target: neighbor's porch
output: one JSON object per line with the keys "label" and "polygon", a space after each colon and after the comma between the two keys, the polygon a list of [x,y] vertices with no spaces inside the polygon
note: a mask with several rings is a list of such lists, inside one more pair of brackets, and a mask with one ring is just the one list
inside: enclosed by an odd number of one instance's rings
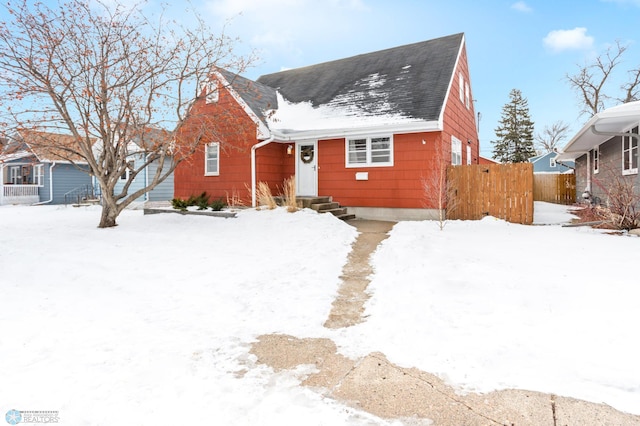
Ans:
{"label": "neighbor's porch", "polygon": [[0,164],[0,205],[19,204],[33,204],[39,202],[40,198],[40,188],[44,183],[44,164],[12,163],[10,164]]}

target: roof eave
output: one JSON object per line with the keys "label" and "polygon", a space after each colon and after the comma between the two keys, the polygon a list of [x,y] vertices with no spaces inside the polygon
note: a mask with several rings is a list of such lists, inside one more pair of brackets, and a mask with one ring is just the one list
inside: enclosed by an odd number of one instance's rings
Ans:
{"label": "roof eave", "polygon": [[421,120],[398,124],[386,124],[347,128],[303,130],[271,129],[271,134],[276,141],[289,142],[299,140],[322,139],[343,138],[351,136],[357,136],[364,135],[373,136],[378,135],[401,134],[442,131],[442,127],[438,121],[425,121]]}
{"label": "roof eave", "polygon": [[587,153],[594,148],[612,138],[615,135],[608,135],[596,134],[591,130],[594,126],[600,132],[621,132],[630,127],[640,122],[640,100],[610,108],[600,112],[593,116],[565,146],[559,154],[557,160],[573,160]]}

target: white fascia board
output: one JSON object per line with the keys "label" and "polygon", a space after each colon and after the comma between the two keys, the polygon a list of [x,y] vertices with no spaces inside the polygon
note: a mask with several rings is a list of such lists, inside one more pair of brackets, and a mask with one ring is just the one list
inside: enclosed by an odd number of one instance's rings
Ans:
{"label": "white fascia board", "polygon": [[454,66],[452,71],[450,80],[441,108],[439,119],[440,127],[443,127],[445,109],[450,95],[451,95],[451,91],[454,80],[455,82],[456,73],[458,66],[460,62],[461,55],[465,44],[465,37],[463,34],[459,49]]}
{"label": "white fascia board", "polygon": [[242,98],[233,88],[227,79],[218,71],[214,69],[213,73],[220,82],[227,90],[231,94],[234,99],[242,108],[245,112],[252,120],[256,124],[257,128],[257,139],[260,140],[267,139],[271,133],[267,127],[262,121],[253,111],[249,106]]}
{"label": "white fascia board", "polygon": [[612,138],[614,136],[598,135],[590,131],[593,125],[599,132],[622,132],[634,125],[640,123],[640,101],[636,101],[609,108],[594,115],[565,146],[559,154],[557,160],[574,160],[599,145]]}
{"label": "white fascia board", "polygon": [[345,138],[345,137],[366,135],[370,136],[415,133],[442,131],[441,123],[437,121],[415,121],[402,124],[387,125],[334,129],[300,130],[292,130],[272,129],[271,134],[277,142],[290,142],[299,140]]}

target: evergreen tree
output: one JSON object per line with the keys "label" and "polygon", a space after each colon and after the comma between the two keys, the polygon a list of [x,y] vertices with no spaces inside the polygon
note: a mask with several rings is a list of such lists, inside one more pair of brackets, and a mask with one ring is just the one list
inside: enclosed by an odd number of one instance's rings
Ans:
{"label": "evergreen tree", "polygon": [[521,91],[517,89],[512,89],[509,94],[510,100],[503,108],[499,125],[495,130],[497,140],[493,141],[494,146],[493,153],[493,158],[502,163],[510,163],[525,162],[530,158],[536,155],[534,147],[534,124],[530,118],[527,98],[523,97]]}

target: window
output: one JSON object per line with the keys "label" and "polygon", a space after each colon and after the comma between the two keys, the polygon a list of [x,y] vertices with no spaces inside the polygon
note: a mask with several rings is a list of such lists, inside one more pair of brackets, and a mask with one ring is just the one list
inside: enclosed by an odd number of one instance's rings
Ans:
{"label": "window", "polygon": [[593,153],[593,173],[596,174],[599,172],[599,147],[595,147]]}
{"label": "window", "polygon": [[[634,137],[627,136],[622,138],[623,139],[622,160],[622,169],[623,175],[634,174],[638,174],[638,139]],[[629,132],[630,133],[638,134],[638,125]]]}
{"label": "window", "polygon": [[346,150],[347,154],[346,163],[346,167],[357,167],[361,166],[366,167],[385,166],[389,166],[393,165],[393,155],[392,157],[393,147],[392,139],[389,135],[382,137],[360,138],[347,139],[346,144]]}
{"label": "window", "polygon": [[451,151],[452,159],[451,164],[454,165],[461,165],[462,163],[462,145],[460,140],[453,136],[452,135],[451,142]]}
{"label": "window", "polygon": [[21,166],[13,166],[9,168],[10,172],[10,183],[13,184],[21,184],[21,173],[20,175],[21,170]]}
{"label": "window", "polygon": [[466,147],[466,154],[467,158],[466,159],[466,163],[467,165],[471,165],[472,163],[472,152],[471,147],[472,146],[468,145]]}
{"label": "window", "polygon": [[217,81],[211,81],[213,82],[209,82],[206,86],[206,94],[205,101],[207,104],[214,103],[218,102],[219,97],[219,93]]}
{"label": "window", "polygon": [[557,165],[555,157],[554,158],[550,158],[550,167],[552,168],[556,168]]}
{"label": "window", "polygon": [[210,143],[206,145],[205,152],[205,176],[215,176],[219,175],[219,143]]}
{"label": "window", "polygon": [[462,72],[460,72],[459,75],[459,97],[461,102],[464,102],[464,78]]}
{"label": "window", "polygon": [[34,166],[34,184],[38,185],[39,186],[43,186],[44,184],[44,166],[43,164],[39,164]]}
{"label": "window", "polygon": [[135,163],[133,160],[128,160],[130,161],[127,161],[126,169],[125,170],[120,177],[121,180],[129,180],[129,178],[131,174],[134,169]]}
{"label": "window", "polygon": [[465,84],[465,104],[467,109],[471,108],[470,107],[470,93],[469,84],[467,81]]}

